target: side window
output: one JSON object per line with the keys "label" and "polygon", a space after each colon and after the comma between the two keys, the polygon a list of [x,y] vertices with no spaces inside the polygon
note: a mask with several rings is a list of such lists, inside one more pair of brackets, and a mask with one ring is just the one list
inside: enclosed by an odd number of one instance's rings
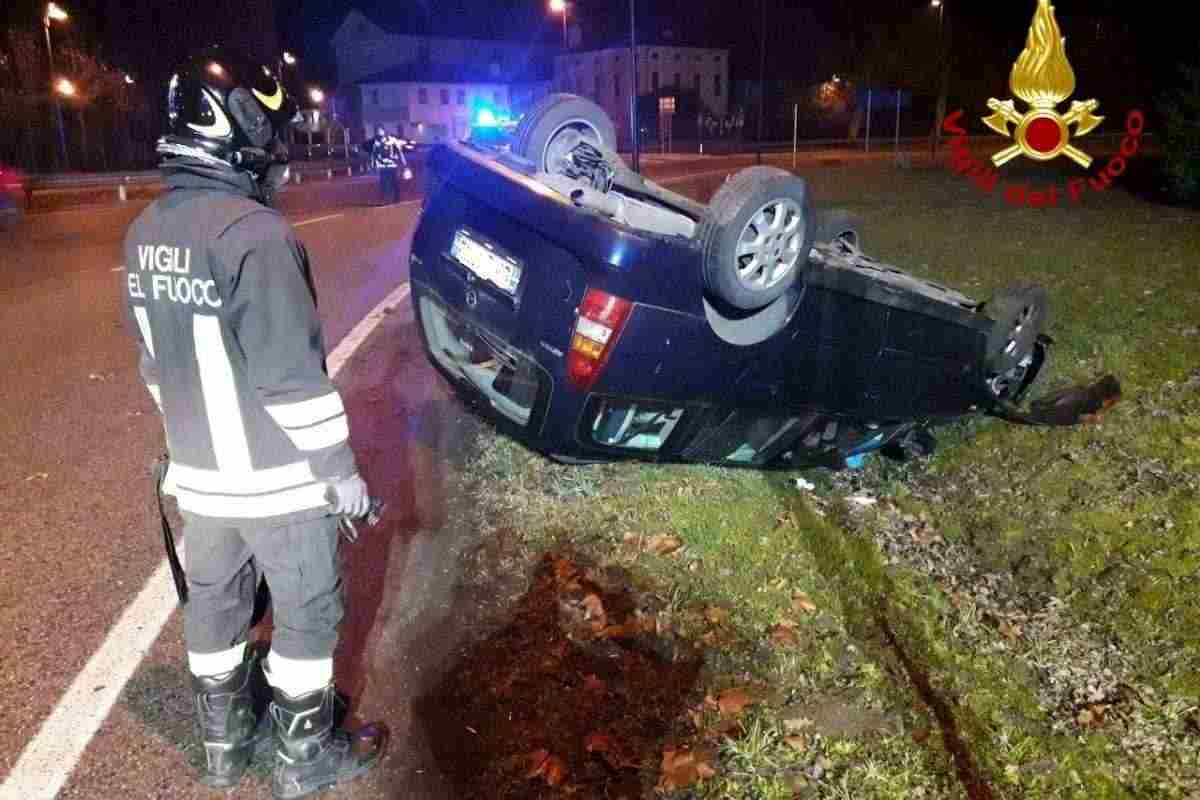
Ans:
{"label": "side window", "polygon": [[377,107],[380,105],[380,93],[378,89],[371,89],[369,93],[370,100],[370,104]]}
{"label": "side window", "polygon": [[680,88],[682,85],[682,79],[680,73],[676,72],[674,75],[674,84],[676,88]]}
{"label": "side window", "polygon": [[458,106],[465,106],[465,90],[461,89],[457,89],[456,102]]}
{"label": "side window", "polygon": [[418,103],[422,105],[428,104],[428,90],[424,87],[420,87],[418,90]]}
{"label": "side window", "polygon": [[659,73],[655,71],[651,73],[651,91],[657,91],[659,88]]}
{"label": "side window", "polygon": [[722,82],[721,75],[714,75],[714,95],[719,98],[722,94]]}
{"label": "side window", "polygon": [[440,103],[444,106],[449,105],[450,101],[450,94],[449,89],[443,88],[440,91]]}
{"label": "side window", "polygon": [[621,95],[621,77],[619,73],[614,76],[614,95],[619,99]]}

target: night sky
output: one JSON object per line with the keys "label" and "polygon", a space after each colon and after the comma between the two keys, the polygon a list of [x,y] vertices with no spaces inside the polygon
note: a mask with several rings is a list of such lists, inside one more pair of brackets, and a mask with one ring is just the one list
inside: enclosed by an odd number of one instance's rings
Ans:
{"label": "night sky", "polygon": [[[188,50],[221,39],[268,50],[278,48],[272,37],[260,35],[272,15],[282,43],[302,56],[306,79],[331,82],[334,76],[327,40],[350,8],[358,8],[389,29],[401,32],[504,38],[554,45],[562,40],[558,17],[549,13],[541,0],[327,0],[61,0],[74,16],[69,27],[55,30],[56,37],[91,41],[109,62],[158,80]],[[861,41],[867,30],[921,23],[936,29],[936,12],[926,0],[807,0],[768,0],[767,78],[817,80],[827,71],[853,68],[855,36]],[[730,47],[733,78],[758,78],[760,5],[728,0],[638,0],[639,40]],[[1131,13],[1133,5],[1115,0],[1059,0],[1055,3],[1061,22],[1075,16],[1110,14],[1112,25],[1129,34],[1115,53],[1098,44],[1067,46],[1073,62],[1102,64],[1114,59],[1136,66],[1135,90],[1156,94],[1162,80],[1173,72],[1174,63],[1194,53],[1194,35],[1183,25]],[[1006,71],[1021,48],[1036,0],[947,0],[946,30],[966,53]],[[624,43],[628,34],[628,4],[622,0],[577,0],[571,16],[580,23],[588,47]],[[5,0],[0,17],[5,23],[37,27],[43,3],[26,0]],[[1082,91],[1087,77],[1078,67]]]}

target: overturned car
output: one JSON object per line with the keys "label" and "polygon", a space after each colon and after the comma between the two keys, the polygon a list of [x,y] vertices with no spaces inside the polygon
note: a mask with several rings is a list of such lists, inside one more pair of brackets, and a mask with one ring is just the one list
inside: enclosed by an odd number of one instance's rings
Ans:
{"label": "overturned car", "polygon": [[[431,183],[411,252],[412,295],[426,352],[436,368],[511,435],[557,460],[579,463],[629,459],[785,468],[813,466],[846,467],[875,449],[900,459],[930,452],[932,426],[967,414],[988,413],[1023,422],[1047,421],[1017,408],[1045,359],[1046,295],[1036,287],[1014,287],[982,303],[866,256],[858,223],[847,213],[812,209],[804,180],[780,169],[751,166],[727,180],[706,206],[674,193],[629,170],[615,153],[615,132],[604,112],[585,98],[560,93],[547,98],[522,119],[508,149],[459,143],[438,147],[431,156]],[[1058,398],[1070,422],[1084,412],[1077,398]]]}

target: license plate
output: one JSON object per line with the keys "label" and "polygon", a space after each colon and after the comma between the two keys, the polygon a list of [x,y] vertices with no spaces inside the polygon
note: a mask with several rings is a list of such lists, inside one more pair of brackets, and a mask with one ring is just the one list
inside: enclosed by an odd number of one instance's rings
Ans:
{"label": "license plate", "polygon": [[458,262],[480,278],[491,283],[509,294],[515,294],[522,272],[521,265],[513,259],[498,252],[491,247],[477,240],[465,231],[459,230],[455,235],[450,254]]}

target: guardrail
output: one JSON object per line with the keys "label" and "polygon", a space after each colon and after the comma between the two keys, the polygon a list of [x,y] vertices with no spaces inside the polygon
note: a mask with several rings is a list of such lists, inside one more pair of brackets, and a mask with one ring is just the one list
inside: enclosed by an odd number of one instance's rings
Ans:
{"label": "guardrail", "polygon": [[[129,189],[136,186],[145,187],[153,186],[161,181],[161,174],[156,170],[120,172],[47,174],[35,174],[26,176],[24,183],[26,207],[31,209],[34,196],[38,194],[71,193],[93,189],[114,189],[118,202],[127,202]],[[292,181],[299,184],[307,177],[348,177],[366,172],[365,162],[345,160],[319,162],[291,162]]]}

